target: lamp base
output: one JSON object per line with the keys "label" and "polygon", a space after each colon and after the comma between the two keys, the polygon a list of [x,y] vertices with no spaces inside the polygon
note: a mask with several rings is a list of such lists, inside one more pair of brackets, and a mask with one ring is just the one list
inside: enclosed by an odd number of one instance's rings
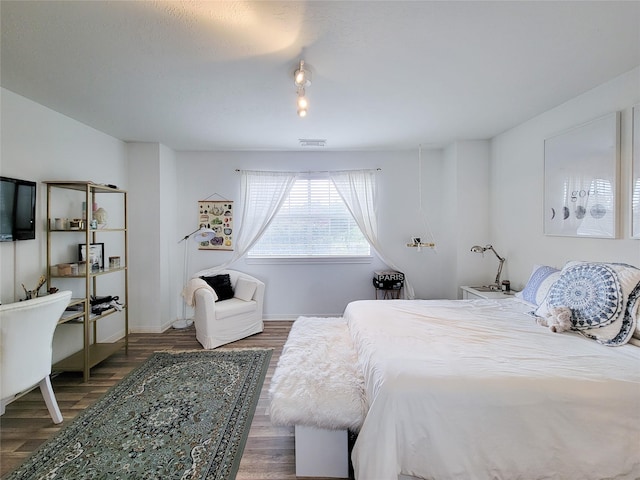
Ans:
{"label": "lamp base", "polygon": [[193,320],[189,319],[180,319],[173,322],[172,327],[172,328],[177,329],[182,329],[187,328],[193,324]]}

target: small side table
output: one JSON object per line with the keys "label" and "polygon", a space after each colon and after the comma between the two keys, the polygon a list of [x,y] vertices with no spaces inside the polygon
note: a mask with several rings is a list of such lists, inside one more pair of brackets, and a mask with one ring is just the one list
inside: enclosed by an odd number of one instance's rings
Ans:
{"label": "small side table", "polygon": [[477,287],[465,286],[461,286],[460,288],[462,291],[462,299],[503,299],[510,298],[514,295],[515,291],[505,292],[498,290],[485,291],[484,289],[478,289]]}
{"label": "small side table", "polygon": [[404,273],[393,270],[388,270],[384,271],[378,271],[374,272],[374,276],[372,281],[375,291],[375,298],[376,300],[380,299],[379,291],[382,291],[382,299],[397,299],[401,298],[401,295],[404,284]]}

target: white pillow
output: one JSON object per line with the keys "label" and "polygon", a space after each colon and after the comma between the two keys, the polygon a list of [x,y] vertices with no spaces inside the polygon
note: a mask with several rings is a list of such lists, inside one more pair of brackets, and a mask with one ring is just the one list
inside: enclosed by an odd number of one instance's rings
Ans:
{"label": "white pillow", "polygon": [[536,306],[541,305],[545,299],[551,286],[560,276],[560,271],[553,267],[542,265],[535,265],[525,287],[521,292],[517,292],[515,296]]}
{"label": "white pillow", "polygon": [[626,264],[610,263],[568,262],[563,269],[560,277],[552,286],[545,301],[536,310],[535,315],[541,317],[548,316],[551,307],[563,306],[572,309],[572,329],[607,346],[623,345],[630,339],[635,331],[640,303],[640,269]]}
{"label": "white pillow", "polygon": [[238,298],[245,301],[251,301],[257,288],[257,283],[254,281],[248,280],[242,277],[239,277],[236,283],[234,291],[234,297]]}

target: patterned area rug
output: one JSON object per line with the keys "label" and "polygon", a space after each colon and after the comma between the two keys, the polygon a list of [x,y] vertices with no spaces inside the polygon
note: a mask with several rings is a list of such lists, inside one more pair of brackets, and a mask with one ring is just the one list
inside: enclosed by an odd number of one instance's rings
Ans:
{"label": "patterned area rug", "polygon": [[222,350],[173,353],[156,353],[72,422],[38,450],[20,467],[9,475],[6,479],[197,479],[218,480],[235,478],[271,355],[271,350]]}

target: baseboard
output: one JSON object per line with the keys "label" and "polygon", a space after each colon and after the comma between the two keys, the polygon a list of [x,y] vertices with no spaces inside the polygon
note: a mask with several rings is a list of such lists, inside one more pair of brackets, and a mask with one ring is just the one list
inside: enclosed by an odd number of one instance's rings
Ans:
{"label": "baseboard", "polygon": [[[263,315],[263,321],[294,321],[301,316],[308,317],[333,318],[342,317],[341,313],[337,314],[275,314]],[[163,333],[172,327],[173,321],[160,327],[154,326],[130,326],[130,333]]]}
{"label": "baseboard", "polygon": [[114,343],[118,341],[123,339],[125,335],[124,330],[122,330],[110,336],[106,337],[100,337],[99,340],[100,343]]}
{"label": "baseboard", "polygon": [[130,326],[129,332],[132,333],[162,333],[171,328],[171,324],[168,324],[168,325],[160,327],[152,327],[146,326],[134,327]]}
{"label": "baseboard", "polygon": [[263,321],[273,321],[277,320],[284,321],[295,321],[299,316],[308,317],[312,317],[331,318],[342,317],[342,313],[338,313],[334,314],[273,314],[263,315]]}

